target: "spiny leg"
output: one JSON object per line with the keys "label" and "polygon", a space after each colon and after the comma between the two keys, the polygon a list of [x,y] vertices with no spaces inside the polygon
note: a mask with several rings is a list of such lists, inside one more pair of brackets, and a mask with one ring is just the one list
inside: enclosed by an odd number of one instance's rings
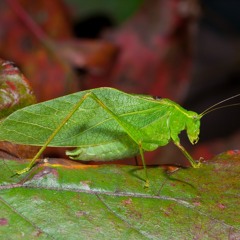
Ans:
{"label": "spiny leg", "polygon": [[50,136],[45,143],[34,157],[27,167],[22,170],[17,172],[18,175],[22,174],[30,170],[37,161],[40,156],[49,144],[53,139],[66,123],[79,108],[88,97],[90,97],[94,100],[105,110],[113,117],[128,135],[139,147],[139,149],[144,169],[145,172],[146,182],[145,186],[148,187],[149,183],[145,161],[142,147],[141,142],[141,135],[139,129],[137,129],[126,121],[122,120],[105,105],[94,93],[90,92],[89,92],[80,99],[70,112],[63,120],[61,123]]}
{"label": "spiny leg", "polygon": [[182,152],[189,161],[191,164],[193,168],[198,168],[202,165],[201,164],[199,161],[198,163],[195,161],[194,160],[191,156],[180,143],[181,142],[174,142],[174,143]]}

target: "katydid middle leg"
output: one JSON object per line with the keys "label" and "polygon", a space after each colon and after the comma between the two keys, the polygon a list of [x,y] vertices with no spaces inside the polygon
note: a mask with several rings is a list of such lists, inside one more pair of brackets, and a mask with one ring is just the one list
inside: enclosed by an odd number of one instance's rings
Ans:
{"label": "katydid middle leg", "polygon": [[27,167],[21,170],[16,172],[16,174],[20,175],[24,173],[29,171],[34,165],[38,160],[38,159],[44,151],[49,144],[57,134],[67,122],[78,109],[82,104],[87,97],[88,97],[90,93],[88,93],[82,97],[73,108],[69,113],[63,120],[60,124],[49,137],[46,141],[45,143],[40,149],[31,161]]}

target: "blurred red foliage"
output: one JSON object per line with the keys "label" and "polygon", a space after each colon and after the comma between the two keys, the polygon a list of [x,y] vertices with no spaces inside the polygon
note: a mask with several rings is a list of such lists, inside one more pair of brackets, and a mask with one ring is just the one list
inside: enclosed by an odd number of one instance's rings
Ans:
{"label": "blurred red foliage", "polygon": [[[39,101],[50,99],[76,91],[105,86],[111,86],[132,93],[148,94],[170,98],[181,103],[185,96],[189,82],[192,59],[192,40],[193,28],[198,11],[194,1],[168,0],[157,0],[145,1],[138,11],[122,25],[108,30],[103,33],[101,38],[95,40],[74,38],[72,30],[72,19],[67,7],[62,0],[6,0],[0,2],[0,57],[16,62],[30,81]],[[147,153],[148,163],[159,163],[158,159],[165,163],[172,159],[177,161],[181,158],[170,157],[173,155],[178,156],[170,144],[159,158],[159,152]],[[204,145],[196,148],[194,156],[211,156],[211,150]],[[83,69],[85,74],[78,75],[75,70],[76,66]],[[53,150],[51,149],[50,156]]]}
{"label": "blurred red foliage", "polygon": [[[6,0],[0,2],[0,27],[1,31],[0,46],[0,56],[12,60],[21,67],[24,74],[29,78],[39,101],[45,100],[79,90],[104,86],[111,86],[129,92],[155,95],[167,97],[180,101],[185,93],[185,88],[188,83],[189,67],[191,63],[189,29],[192,22],[192,16],[182,12],[179,0],[154,0],[145,2],[137,13],[119,28],[112,29],[103,35],[102,39],[92,40],[75,40],[72,33],[71,17],[66,7],[61,0],[34,0]],[[78,77],[72,66],[77,66],[87,70],[85,76]],[[149,159],[153,157],[150,152]]]}
{"label": "blurred red foliage", "polygon": [[[81,83],[72,67],[73,64],[82,67],[93,69],[106,66],[116,52],[116,48],[109,43],[105,43],[102,41],[73,41],[72,27],[71,18],[67,9],[61,0],[38,0],[34,1],[28,0],[6,0],[0,2],[0,57],[14,61],[20,67],[22,71],[31,81],[34,90],[39,101],[50,99],[79,90]],[[101,58],[104,53],[107,59]]]}

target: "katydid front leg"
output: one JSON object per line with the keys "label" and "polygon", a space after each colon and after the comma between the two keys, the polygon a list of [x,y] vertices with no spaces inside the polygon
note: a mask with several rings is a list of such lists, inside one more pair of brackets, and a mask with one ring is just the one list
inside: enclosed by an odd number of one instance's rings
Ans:
{"label": "katydid front leg", "polygon": [[174,143],[181,151],[189,161],[191,164],[193,168],[199,168],[201,166],[201,162],[198,162],[198,163],[195,161],[194,160],[191,156],[186,150],[180,143],[179,141],[174,141]]}
{"label": "katydid front leg", "polygon": [[17,174],[22,174],[30,170],[37,161],[38,159],[49,144],[54,138],[62,128],[72,116],[81,106],[85,100],[89,97],[96,101],[108,114],[112,116],[115,120],[122,128],[133,141],[138,145],[145,173],[145,187],[149,187],[149,182],[147,172],[142,145],[141,135],[139,134],[139,130],[127,122],[121,119],[104,104],[94,93],[90,92],[89,92],[81,98],[76,104],[70,112],[63,120],[61,123],[50,136],[46,141],[39,151],[34,157],[27,167],[22,170],[18,171]]}

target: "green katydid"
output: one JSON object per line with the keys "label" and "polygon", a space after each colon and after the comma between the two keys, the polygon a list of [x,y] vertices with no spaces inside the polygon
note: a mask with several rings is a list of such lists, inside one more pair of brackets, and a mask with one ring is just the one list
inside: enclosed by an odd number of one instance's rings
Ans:
{"label": "green katydid", "polygon": [[26,107],[15,112],[2,121],[0,125],[0,140],[13,142],[21,144],[35,145],[42,146],[39,151],[26,168],[16,173],[21,174],[29,171],[36,162],[47,146],[60,147],[78,147],[74,150],[65,152],[72,159],[87,161],[107,161],[140,155],[145,172],[146,181],[145,186],[149,185],[146,166],[144,156],[144,151],[152,151],[161,146],[166,146],[171,140],[179,148],[189,161],[194,168],[200,167],[200,162],[195,162],[188,152],[184,148],[180,143],[179,134],[181,131],[186,130],[189,141],[193,144],[198,142],[200,130],[200,118],[208,112],[212,111],[216,104],[205,111],[201,114],[186,110],[176,103],[168,99],[155,99],[149,96],[130,94],[111,88],[98,88],[72,94],[48,101]]}

